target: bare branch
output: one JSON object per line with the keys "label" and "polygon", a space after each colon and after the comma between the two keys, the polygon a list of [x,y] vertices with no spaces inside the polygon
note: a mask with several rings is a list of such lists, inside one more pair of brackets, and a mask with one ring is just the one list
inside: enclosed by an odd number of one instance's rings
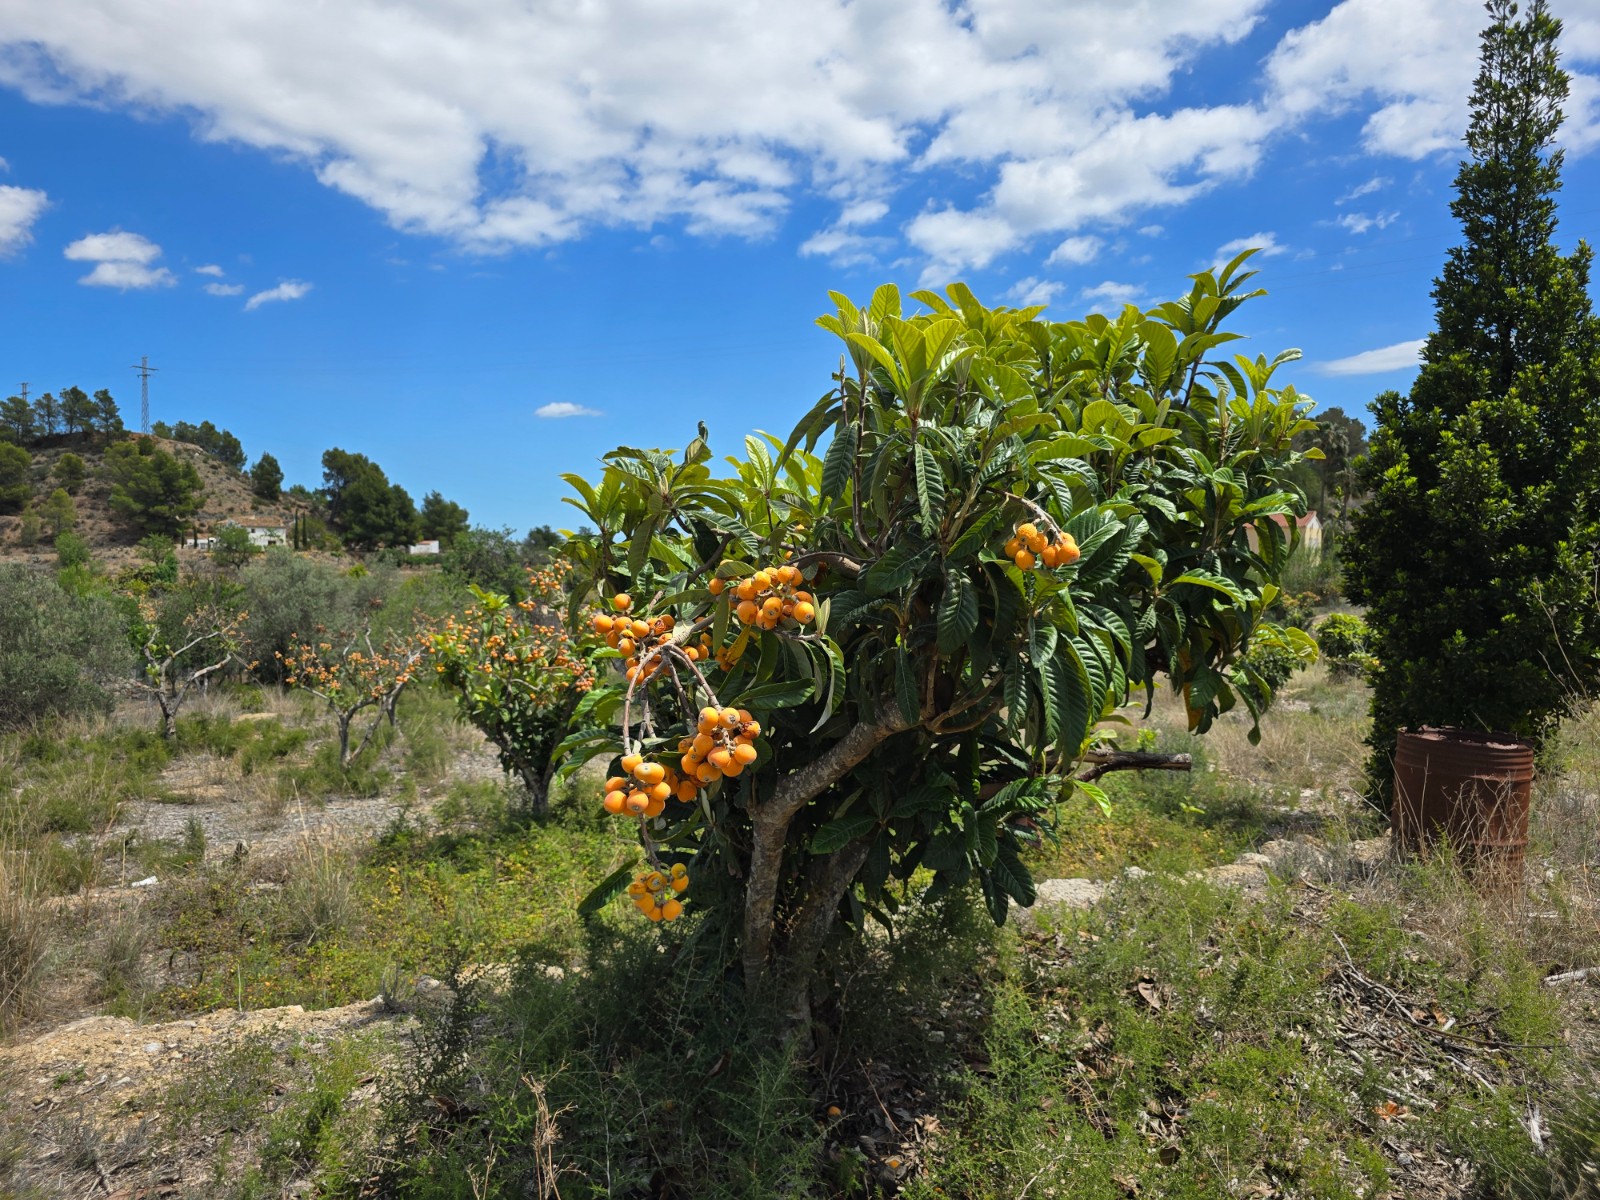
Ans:
{"label": "bare branch", "polygon": [[1083,755],[1082,761],[1093,765],[1075,777],[1081,782],[1092,782],[1110,772],[1124,770],[1145,770],[1190,771],[1192,767],[1192,759],[1190,754],[1165,754],[1130,751],[1090,751]]}

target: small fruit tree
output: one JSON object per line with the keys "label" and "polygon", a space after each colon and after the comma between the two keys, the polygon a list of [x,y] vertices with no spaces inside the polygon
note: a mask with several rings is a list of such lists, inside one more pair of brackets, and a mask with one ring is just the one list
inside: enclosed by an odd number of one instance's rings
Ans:
{"label": "small fruit tree", "polygon": [[[625,669],[587,694],[565,748],[574,763],[606,749],[617,754],[603,803],[638,824],[649,867],[628,888],[646,915],[669,920],[686,900],[737,940],[747,986],[778,988],[773,1001],[801,1020],[818,954],[838,915],[891,917],[895,882],[928,868],[937,894],[977,881],[995,920],[1035,895],[1022,855],[1029,828],[1080,785],[1071,775],[1098,722],[1162,675],[1180,692],[1196,731],[1241,699],[1255,711],[1269,690],[1240,661],[1248,647],[1275,644],[1314,654],[1306,635],[1273,627],[1264,617],[1289,548],[1274,515],[1303,512],[1304,499],[1285,482],[1310,402],[1270,377],[1296,355],[1209,362],[1208,355],[1237,336],[1220,326],[1246,298],[1242,255],[1219,274],[1198,274],[1187,296],[1149,311],[1048,324],[1037,309],[986,309],[962,286],[914,296],[929,311],[907,318],[895,288],[881,287],[864,310],[842,296],[819,323],[842,338],[847,356],[828,391],[785,440],[751,435],[731,474],[715,475],[704,429],[681,454],[626,448],[609,453],[599,484],[566,475],[594,535],[572,539],[570,551],[604,601],[594,614],[576,589],[571,615],[607,641]],[[628,883],[620,871],[590,901]]]}
{"label": "small fruit tree", "polygon": [[164,620],[155,603],[147,598],[138,601],[130,635],[143,661],[142,675],[134,680],[135,690],[154,699],[161,713],[163,736],[170,740],[177,735],[177,715],[193,690],[204,687],[212,676],[237,662],[246,612],[235,613],[214,605],[201,606],[175,622]]}
{"label": "small fruit tree", "polygon": [[[276,653],[287,685],[320,698],[336,721],[340,768],[346,768],[369,747],[386,716],[393,725],[400,695],[415,677],[425,649],[419,637],[397,637],[375,641],[369,624],[356,633],[323,633],[307,640],[292,635],[288,654]],[[351,749],[351,730],[359,715],[372,709],[371,717],[357,745]]]}
{"label": "small fruit tree", "polygon": [[450,616],[430,637],[436,677],[455,697],[461,717],[476,727],[496,747],[503,770],[523,781],[533,816],[542,817],[547,811],[549,782],[555,770],[554,753],[580,699],[593,684],[593,671],[560,619],[570,566],[560,562],[527,571],[526,598],[520,601],[472,587],[477,602],[459,616]]}

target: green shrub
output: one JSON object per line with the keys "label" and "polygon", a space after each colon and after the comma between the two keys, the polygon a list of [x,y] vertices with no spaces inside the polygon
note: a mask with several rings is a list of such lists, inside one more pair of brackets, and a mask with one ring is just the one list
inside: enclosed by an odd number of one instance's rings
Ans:
{"label": "green shrub", "polygon": [[63,570],[86,566],[92,561],[92,555],[86,539],[68,529],[58,534],[54,543],[57,555],[58,567]]}
{"label": "green shrub", "polygon": [[20,565],[0,565],[0,727],[17,727],[52,715],[109,711],[114,684],[131,671],[133,659],[122,622],[113,604],[101,595],[71,595],[42,574]]}
{"label": "green shrub", "polygon": [[1368,675],[1376,663],[1371,651],[1373,640],[1371,630],[1361,618],[1353,615],[1336,613],[1328,616],[1316,627],[1315,634],[1320,650],[1331,671],[1337,675]]}
{"label": "green shrub", "polygon": [[62,455],[57,461],[52,469],[52,479],[70,495],[77,495],[86,478],[86,464],[78,454],[68,452]]}
{"label": "green shrub", "polygon": [[274,547],[247,565],[239,575],[242,592],[240,606],[249,613],[244,628],[244,654],[262,678],[281,683],[284,676],[278,654],[289,655],[295,634],[308,639],[321,630],[362,628],[373,611],[380,609],[393,587],[393,571],[365,572],[356,577],[331,564],[303,557],[288,548]]}

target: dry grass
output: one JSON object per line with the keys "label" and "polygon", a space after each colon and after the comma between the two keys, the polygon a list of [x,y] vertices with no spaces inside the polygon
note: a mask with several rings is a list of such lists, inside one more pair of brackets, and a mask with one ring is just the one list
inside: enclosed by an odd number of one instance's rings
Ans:
{"label": "dry grass", "polygon": [[41,896],[29,857],[21,852],[0,846],[0,1032],[7,1031],[39,1010],[46,994],[51,965],[58,947],[56,920]]}
{"label": "dry grass", "polygon": [[[1157,696],[1150,716],[1141,726],[1156,730],[1164,747],[1198,750],[1216,771],[1272,792],[1278,799],[1297,803],[1309,792],[1326,801],[1361,794],[1369,690],[1358,680],[1336,678],[1320,663],[1293,675],[1260,723],[1260,743],[1250,743],[1251,718],[1241,705],[1219,718],[1204,736],[1189,735],[1181,699],[1165,688]],[[1123,710],[1137,720],[1142,708]]]}
{"label": "dry grass", "polygon": [[296,856],[291,860],[281,896],[281,907],[289,940],[309,946],[349,928],[357,917],[354,882],[355,865],[349,854],[324,840],[303,837]]}

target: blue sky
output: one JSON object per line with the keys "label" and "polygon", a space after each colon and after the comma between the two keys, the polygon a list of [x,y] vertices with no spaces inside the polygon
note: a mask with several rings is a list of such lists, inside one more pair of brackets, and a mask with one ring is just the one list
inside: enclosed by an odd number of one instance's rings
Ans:
{"label": "blue sky", "polygon": [[[1229,246],[1264,245],[1258,281],[1272,293],[1240,313],[1251,354],[1299,346],[1307,357],[1284,375],[1323,405],[1360,411],[1377,391],[1409,384],[1413,346],[1431,327],[1430,284],[1457,233],[1447,211],[1484,13],[1474,0],[1072,0],[851,0],[596,0],[586,3],[257,0],[13,0],[0,11],[0,388],[109,387],[136,421],[139,389],[129,365],[149,354],[155,419],[212,420],[281,459],[290,481],[320,484],[320,453],[332,445],[370,455],[416,497],[437,488],[486,525],[569,524],[558,472],[587,471],[616,443],[680,446],[703,418],[724,453],[754,426],[782,434],[825,389],[839,350],[813,323],[834,288],[862,298],[884,280],[909,289],[963,279],[988,303],[1047,302],[1056,319],[1171,297]],[[1553,0],[1572,82],[1561,238],[1600,237],[1600,7],[1592,0]]]}

